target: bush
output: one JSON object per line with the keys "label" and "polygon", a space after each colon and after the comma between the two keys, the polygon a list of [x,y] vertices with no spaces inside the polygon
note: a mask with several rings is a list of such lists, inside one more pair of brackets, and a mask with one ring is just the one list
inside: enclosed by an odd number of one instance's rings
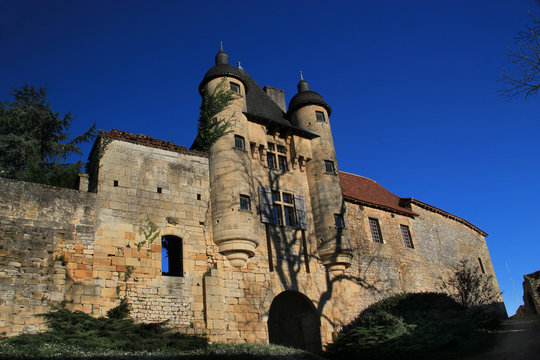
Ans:
{"label": "bush", "polygon": [[46,314],[42,315],[46,320],[49,330],[45,332],[36,334],[22,334],[18,336],[1,340],[0,345],[8,345],[17,347],[24,346],[31,350],[26,355],[33,355],[32,351],[36,351],[35,355],[40,355],[40,349],[47,345],[61,344],[69,348],[75,348],[82,352],[98,353],[100,352],[107,353],[112,350],[131,351],[147,351],[158,350],[165,353],[171,352],[207,348],[208,342],[204,336],[186,335],[178,332],[173,329],[165,327],[165,323],[136,324],[130,319],[121,319],[95,318],[85,313],[78,311],[71,311],[62,306]]}
{"label": "bush", "polygon": [[128,317],[131,311],[131,306],[127,300],[126,298],[122,298],[119,305],[107,311],[107,317],[110,319],[124,319]]}
{"label": "bush", "polygon": [[326,355],[331,358],[342,358],[362,356],[362,359],[393,359],[454,358],[460,352],[464,354],[484,347],[490,344],[493,335],[484,328],[496,326],[496,322],[487,321],[495,319],[495,315],[485,313],[480,310],[470,310],[459,304],[447,295],[438,293],[417,293],[415,294],[402,294],[391,297],[376,303],[366,309],[349,325],[345,327],[332,344],[327,347]]}

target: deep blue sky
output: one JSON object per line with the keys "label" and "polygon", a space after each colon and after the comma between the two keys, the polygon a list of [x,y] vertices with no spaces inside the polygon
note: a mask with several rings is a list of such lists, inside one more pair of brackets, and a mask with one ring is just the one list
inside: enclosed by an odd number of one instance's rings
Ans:
{"label": "deep blue sky", "polygon": [[533,0],[361,1],[264,1],[41,1],[16,0],[0,2],[0,99],[7,100],[12,89],[26,83],[49,87],[49,100],[56,112],[72,111],[76,118],[72,130],[77,135],[95,122],[103,130],[117,129],[141,133],[190,147],[195,135],[200,99],[197,89],[204,74],[212,65],[221,40],[234,65],[238,61],[261,86],[268,85],[285,90],[287,102],[295,94],[299,71],[333,108],[331,120],[340,170],[370,177],[400,197],[413,197],[465,218],[488,233],[487,242],[509,314],[513,314],[518,305],[506,266],[507,262],[522,304],[522,275],[540,270],[540,243],[538,239],[540,191],[539,98],[507,100],[497,95],[503,84],[498,81],[503,65],[509,65],[504,55],[519,30],[529,21],[528,10],[536,9]]}

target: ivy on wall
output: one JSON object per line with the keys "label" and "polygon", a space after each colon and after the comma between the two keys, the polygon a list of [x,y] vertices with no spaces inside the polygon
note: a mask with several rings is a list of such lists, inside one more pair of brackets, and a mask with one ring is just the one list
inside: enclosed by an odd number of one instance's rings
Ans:
{"label": "ivy on wall", "polygon": [[190,150],[208,152],[211,146],[222,136],[228,133],[231,123],[232,117],[228,119],[218,119],[216,115],[228,107],[233,100],[237,99],[237,95],[225,87],[226,81],[224,78],[210,94],[203,90],[202,102],[200,108],[200,116],[198,122],[198,134]]}

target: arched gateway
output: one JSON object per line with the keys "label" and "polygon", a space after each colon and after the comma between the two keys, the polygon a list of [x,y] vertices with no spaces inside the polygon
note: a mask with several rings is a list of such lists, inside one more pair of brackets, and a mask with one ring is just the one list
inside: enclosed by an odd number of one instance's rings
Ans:
{"label": "arched gateway", "polygon": [[269,343],[294,347],[306,350],[315,353],[321,353],[320,319],[319,314],[309,299],[304,295],[295,291],[285,291],[276,296],[273,301],[270,308],[268,321]]}

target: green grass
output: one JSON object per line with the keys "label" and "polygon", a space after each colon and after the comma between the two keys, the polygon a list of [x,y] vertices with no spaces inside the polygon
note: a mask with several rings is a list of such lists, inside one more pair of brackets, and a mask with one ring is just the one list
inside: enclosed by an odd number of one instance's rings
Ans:
{"label": "green grass", "polygon": [[346,326],[333,343],[328,346],[326,356],[337,359],[360,356],[364,359],[388,360],[393,359],[452,359],[482,350],[491,345],[494,337],[492,330],[499,324],[495,315],[463,307],[445,294],[431,293],[420,293],[418,294],[402,294],[391,297],[374,304],[361,313],[350,325]]}

